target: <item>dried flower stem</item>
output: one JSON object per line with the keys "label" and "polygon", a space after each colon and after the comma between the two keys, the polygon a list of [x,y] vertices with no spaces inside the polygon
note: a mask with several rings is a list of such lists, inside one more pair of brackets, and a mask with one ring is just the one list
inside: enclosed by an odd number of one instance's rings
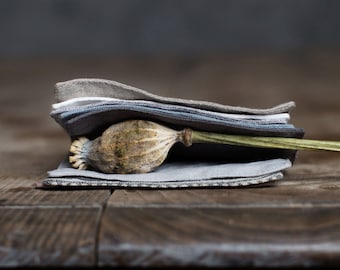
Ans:
{"label": "dried flower stem", "polygon": [[316,150],[335,151],[340,152],[340,142],[336,141],[330,141],[314,140],[293,138],[279,137],[268,137],[254,136],[232,135],[198,131],[193,130],[191,137],[192,143],[211,143],[226,144],[244,146],[253,147],[274,148],[278,149],[301,150]]}

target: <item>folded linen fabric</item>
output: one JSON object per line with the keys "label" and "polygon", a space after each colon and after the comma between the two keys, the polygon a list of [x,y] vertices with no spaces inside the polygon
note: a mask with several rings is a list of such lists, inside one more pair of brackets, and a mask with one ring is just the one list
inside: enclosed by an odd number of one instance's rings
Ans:
{"label": "folded linen fabric", "polygon": [[[295,105],[293,101],[268,109],[255,109],[225,105],[203,101],[188,100],[158,96],[143,90],[113,81],[98,79],[76,79],[70,81],[57,83],[55,89],[56,103],[52,105],[51,115],[65,130],[72,139],[82,136],[92,139],[97,137],[112,124],[132,119],[141,119],[154,121],[178,130],[187,127],[203,131],[243,135],[287,137],[303,138],[303,130],[289,123],[289,112]],[[155,188],[171,188],[209,186],[241,186],[261,183],[278,179],[283,177],[282,171],[290,167],[294,161],[296,150],[269,149],[226,145],[205,144],[195,145],[188,148],[176,144],[171,150],[165,163],[153,172],[140,174],[107,174],[90,170],[81,170],[73,169],[67,161],[63,161],[57,169],[49,172],[47,177],[42,183],[43,187],[132,187]]]}

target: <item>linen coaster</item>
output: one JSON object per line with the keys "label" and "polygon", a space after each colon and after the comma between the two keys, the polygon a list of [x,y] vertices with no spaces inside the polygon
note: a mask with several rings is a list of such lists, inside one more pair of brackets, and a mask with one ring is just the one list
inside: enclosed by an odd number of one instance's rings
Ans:
{"label": "linen coaster", "polygon": [[[267,109],[256,109],[226,105],[204,101],[189,100],[159,96],[140,89],[113,81],[98,79],[76,79],[69,81],[57,83],[55,87],[56,103],[52,105],[51,115],[65,130],[72,139],[83,136],[93,139],[100,135],[110,125],[126,120],[137,119],[149,120],[161,123],[175,129],[180,129],[187,127],[203,131],[243,135],[264,136],[275,136],[299,138],[303,137],[303,130],[289,123],[290,118],[289,111],[295,106],[294,102],[289,102]],[[63,161],[58,168],[49,172],[47,178],[43,180],[40,187],[49,188],[63,187],[134,188],[165,188],[233,186],[243,186],[262,183],[283,178],[282,171],[292,166],[297,152],[292,150],[270,149],[224,145],[200,144],[187,148],[176,144],[170,152],[166,162],[153,172],[141,174],[109,174],[88,170],[81,170],[73,169],[67,161]]]}

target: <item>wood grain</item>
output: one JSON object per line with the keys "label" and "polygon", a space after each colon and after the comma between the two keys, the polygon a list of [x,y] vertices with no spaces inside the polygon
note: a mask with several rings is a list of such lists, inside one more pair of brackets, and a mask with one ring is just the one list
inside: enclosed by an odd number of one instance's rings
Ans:
{"label": "wood grain", "polygon": [[103,206],[111,195],[111,190],[56,190],[52,192],[47,190],[37,189],[33,186],[34,180],[21,177],[16,178],[10,177],[2,178],[0,184],[0,205],[27,206],[42,206],[46,205],[49,206],[54,205],[58,206],[63,205],[69,206],[73,205],[94,206]]}
{"label": "wood grain", "polygon": [[338,265],[340,252],[340,220],[338,216],[340,208],[339,193],[340,172],[337,166],[340,159],[331,153],[322,154],[308,153],[296,165],[285,173],[285,178],[273,184],[243,188],[215,189],[146,190],[115,190],[109,200],[103,216],[99,245],[99,264],[105,266],[123,265],[128,266],[206,266],[223,267],[227,266],[290,267]]}
{"label": "wood grain", "polygon": [[340,206],[340,172],[337,165],[340,162],[340,158],[333,160],[317,160],[312,164],[299,162],[292,168],[287,170],[283,179],[269,184],[242,188],[195,189],[151,190],[116,190],[111,197],[109,201],[110,205],[114,207],[197,207],[201,206],[208,207],[214,207],[219,205],[238,208],[241,207],[266,207],[269,205],[272,207],[309,207]]}
{"label": "wood grain", "polygon": [[285,172],[285,178],[271,185],[244,188],[222,189],[140,190],[115,190],[111,196],[111,190],[36,190],[32,185],[45,177],[47,171],[56,168],[67,153],[70,141],[62,129],[48,116],[53,102],[53,87],[56,82],[85,76],[110,79],[138,87],[160,95],[217,102],[232,105],[264,108],[291,100],[296,101],[297,106],[291,113],[291,122],[305,129],[307,138],[339,140],[340,94],[339,89],[340,51],[312,50],[299,53],[286,52],[238,53],[220,55],[177,57],[133,57],[59,58],[16,60],[4,59],[0,65],[0,267],[81,266],[216,266],[220,267],[229,266],[340,266],[340,189],[340,155],[333,153],[299,152],[295,165]]}
{"label": "wood grain", "polygon": [[0,243],[0,267],[45,266],[94,266],[96,262],[95,254],[96,242],[96,230],[101,212],[101,208],[97,207],[86,208],[82,207],[62,206],[58,207],[6,207],[2,206],[0,209],[0,222],[1,226]]}
{"label": "wood grain", "polygon": [[148,208],[135,207],[113,208],[108,207],[105,212],[100,233],[99,258],[99,265],[108,266],[211,266],[215,267],[230,266],[314,266],[340,263],[340,230],[339,208],[287,208],[283,207],[267,208],[235,208],[213,207],[203,208],[199,207],[177,208],[152,207]]}
{"label": "wood grain", "polygon": [[226,205],[237,208],[250,206],[265,207],[269,205],[272,207],[315,206],[340,206],[339,194],[340,190],[339,177],[332,179],[317,179],[306,182],[284,179],[278,183],[271,185],[257,187],[220,189],[192,189],[170,190],[116,190],[111,198],[113,207],[150,207],[157,206],[172,207],[211,206]]}
{"label": "wood grain", "polygon": [[[38,77],[34,78],[39,65],[34,70],[28,69],[20,69],[19,65],[6,68],[0,63],[1,74],[0,79],[0,123],[1,127],[0,140],[0,267],[25,267],[96,266],[96,257],[97,233],[103,206],[111,194],[111,190],[81,190],[77,191],[65,190],[46,191],[34,188],[34,183],[44,178],[47,171],[56,168],[68,151],[69,140],[64,132],[54,122],[48,115],[53,98],[53,84],[44,89]],[[32,71],[31,76],[21,76],[21,80],[15,79],[24,73]]]}

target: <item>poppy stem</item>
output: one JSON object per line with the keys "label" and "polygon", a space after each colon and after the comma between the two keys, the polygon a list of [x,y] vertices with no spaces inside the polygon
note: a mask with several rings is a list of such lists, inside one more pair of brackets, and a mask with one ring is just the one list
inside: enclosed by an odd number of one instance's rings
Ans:
{"label": "poppy stem", "polygon": [[278,137],[247,136],[243,135],[233,135],[198,131],[192,129],[192,143],[209,143],[228,144],[233,145],[253,147],[272,148],[295,150],[316,150],[335,151],[340,152],[340,142],[336,141],[332,141],[314,140],[294,138]]}

